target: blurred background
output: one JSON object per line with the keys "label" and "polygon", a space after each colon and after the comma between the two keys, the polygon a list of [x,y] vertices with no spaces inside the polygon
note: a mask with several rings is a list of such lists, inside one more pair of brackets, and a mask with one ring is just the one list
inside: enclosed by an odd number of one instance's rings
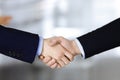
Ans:
{"label": "blurred background", "polygon": [[[98,28],[120,17],[120,0],[0,0],[0,24],[4,25],[7,27],[15,28],[21,30],[39,34],[45,38],[47,38],[53,36],[63,36],[70,39],[74,39],[76,37],[80,36]],[[83,59],[79,56],[75,57],[75,59],[72,63],[61,69],[56,69],[52,70],[46,66],[36,58],[36,59],[32,65],[6,56],[0,54],[0,80],[120,80],[120,47],[113,49],[94,56],[90,58],[85,60]]]}

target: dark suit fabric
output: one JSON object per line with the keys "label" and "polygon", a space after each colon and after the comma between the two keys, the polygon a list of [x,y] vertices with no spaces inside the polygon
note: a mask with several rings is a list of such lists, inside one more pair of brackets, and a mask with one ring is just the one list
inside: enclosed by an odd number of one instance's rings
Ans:
{"label": "dark suit fabric", "polygon": [[78,39],[81,43],[85,52],[85,56],[86,58],[90,57],[94,55],[110,49],[120,46],[120,18],[118,19],[117,19],[109,23],[98,29],[84,35],[80,37],[78,37]]}
{"label": "dark suit fabric", "polygon": [[10,28],[6,28],[0,25],[0,53],[14,58],[30,63],[32,63],[34,60],[38,46],[39,39],[38,35],[29,33],[27,32],[22,31]]}

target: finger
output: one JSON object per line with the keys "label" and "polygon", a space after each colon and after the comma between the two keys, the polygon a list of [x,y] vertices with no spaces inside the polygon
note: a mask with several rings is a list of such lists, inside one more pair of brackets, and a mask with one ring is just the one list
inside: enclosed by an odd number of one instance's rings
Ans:
{"label": "finger", "polygon": [[68,58],[69,61],[72,61],[74,58],[74,56],[68,52],[65,52],[65,57]]}
{"label": "finger", "polygon": [[65,64],[69,64],[71,62],[65,57],[61,58],[61,59]]}
{"label": "finger", "polygon": [[53,59],[50,57],[45,57],[42,61],[45,63],[47,63],[51,61]]}
{"label": "finger", "polygon": [[57,69],[58,67],[58,69],[62,67],[58,64]]}
{"label": "finger", "polygon": [[53,59],[46,64],[49,66],[50,66],[56,63],[56,61],[57,60]]}
{"label": "finger", "polygon": [[52,65],[51,68],[53,69],[57,67],[59,65],[56,63]]}
{"label": "finger", "polygon": [[64,67],[65,65],[65,63],[61,60],[56,61],[59,63],[60,67]]}

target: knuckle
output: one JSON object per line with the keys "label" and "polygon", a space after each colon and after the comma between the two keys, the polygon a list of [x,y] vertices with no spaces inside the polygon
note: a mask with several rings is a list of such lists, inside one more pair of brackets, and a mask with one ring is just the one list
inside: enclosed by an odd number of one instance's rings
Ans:
{"label": "knuckle", "polygon": [[45,64],[50,67],[50,63]]}
{"label": "knuckle", "polygon": [[65,37],[59,36],[60,39],[63,39]]}
{"label": "knuckle", "polygon": [[47,62],[48,61],[52,59],[49,57],[46,58]]}
{"label": "knuckle", "polygon": [[56,57],[57,61],[58,60],[62,58],[63,56],[64,55],[59,55],[57,56]]}
{"label": "knuckle", "polygon": [[74,58],[74,56],[72,54],[70,57],[71,62]]}
{"label": "knuckle", "polygon": [[70,63],[69,62],[65,62],[66,65]]}
{"label": "knuckle", "polygon": [[66,63],[69,64],[71,62],[69,61]]}
{"label": "knuckle", "polygon": [[43,62],[46,63],[47,62],[44,58]]}
{"label": "knuckle", "polygon": [[61,59],[61,56],[57,56],[56,59],[59,60]]}
{"label": "knuckle", "polygon": [[57,61],[54,59],[53,58],[52,63],[55,63]]}
{"label": "knuckle", "polygon": [[56,67],[52,66],[49,68],[53,69]]}

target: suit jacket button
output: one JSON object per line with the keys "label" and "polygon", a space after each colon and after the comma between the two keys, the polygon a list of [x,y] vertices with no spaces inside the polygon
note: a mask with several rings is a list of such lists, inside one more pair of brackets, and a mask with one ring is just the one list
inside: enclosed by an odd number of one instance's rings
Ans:
{"label": "suit jacket button", "polygon": [[11,51],[7,52],[11,54],[12,52]]}
{"label": "suit jacket button", "polygon": [[17,55],[13,54],[14,57]]}
{"label": "suit jacket button", "polygon": [[20,57],[20,55],[18,54],[15,56]]}
{"label": "suit jacket button", "polygon": [[12,52],[11,51],[8,52],[10,57],[11,55],[12,57]]}

